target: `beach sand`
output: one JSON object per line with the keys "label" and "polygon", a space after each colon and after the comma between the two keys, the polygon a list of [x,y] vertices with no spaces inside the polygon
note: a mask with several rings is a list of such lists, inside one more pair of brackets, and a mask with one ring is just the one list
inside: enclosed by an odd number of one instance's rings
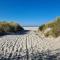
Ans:
{"label": "beach sand", "polygon": [[[41,53],[41,52],[51,51],[51,54],[55,54],[57,51],[60,52],[59,48],[60,49],[60,37],[57,38],[46,38],[46,37],[45,38],[44,35],[38,32],[37,32],[35,30],[26,30],[26,31],[24,31],[24,33],[23,32],[19,34],[15,35],[14,33],[13,35],[5,35],[5,36],[0,37],[0,59],[4,59],[5,57],[6,59],[12,59],[12,60],[15,59],[16,60],[20,59],[20,60],[27,60],[27,57],[26,56],[29,56],[29,60],[32,60],[32,55],[35,56],[35,55],[33,55],[34,54],[38,53],[38,52]],[[36,60],[38,60],[37,58]],[[20,57],[20,58],[17,57]],[[27,55],[27,54],[29,54]],[[3,58],[2,58],[3,57]],[[34,58],[34,57],[33,58]],[[35,59],[34,59],[35,60]]]}

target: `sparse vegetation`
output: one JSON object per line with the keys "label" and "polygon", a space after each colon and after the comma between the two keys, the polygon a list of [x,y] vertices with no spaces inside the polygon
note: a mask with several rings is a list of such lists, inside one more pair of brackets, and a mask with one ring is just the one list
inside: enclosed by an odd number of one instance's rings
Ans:
{"label": "sparse vegetation", "polygon": [[45,24],[44,24],[40,26],[39,25],[39,29],[42,31],[44,28]]}
{"label": "sparse vegetation", "polygon": [[0,32],[15,32],[23,30],[23,28],[18,24],[13,22],[7,23],[9,22],[0,22]]}
{"label": "sparse vegetation", "polygon": [[39,27],[40,32],[41,31],[44,31],[48,28],[53,28],[51,30],[46,33],[45,32],[45,36],[53,35],[51,36],[56,37],[60,36],[60,17],[59,17],[53,22],[51,22],[47,24],[45,24]]}

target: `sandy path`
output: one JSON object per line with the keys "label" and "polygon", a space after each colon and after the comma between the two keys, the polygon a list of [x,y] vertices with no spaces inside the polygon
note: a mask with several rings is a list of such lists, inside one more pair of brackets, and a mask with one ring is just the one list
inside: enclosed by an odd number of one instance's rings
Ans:
{"label": "sandy path", "polygon": [[[56,47],[59,46],[59,43],[58,42],[60,42],[58,38],[58,41],[57,41],[56,40],[54,41],[52,39],[48,39],[40,35],[40,37],[39,34],[33,31],[30,31],[24,34],[21,34],[21,35],[7,35],[0,38],[0,59],[3,59],[6,58],[6,59],[15,59],[18,60],[19,59],[21,60],[23,59],[23,60],[26,60],[25,58],[28,58],[28,54],[30,59],[31,60],[30,56],[31,57],[32,53],[34,54],[38,52],[41,52],[41,51],[47,51],[47,50],[55,50],[55,49],[58,49],[59,47]],[[58,43],[56,46],[56,42]],[[24,57],[24,58],[21,58]],[[54,42],[55,42],[55,43]]]}

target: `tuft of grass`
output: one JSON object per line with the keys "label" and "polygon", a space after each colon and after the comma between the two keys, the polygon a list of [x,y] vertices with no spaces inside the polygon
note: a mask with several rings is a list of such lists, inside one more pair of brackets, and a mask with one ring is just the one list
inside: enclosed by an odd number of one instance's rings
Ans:
{"label": "tuft of grass", "polygon": [[44,29],[45,25],[44,23],[43,25],[39,26],[39,30],[43,31],[42,30]]}
{"label": "tuft of grass", "polygon": [[15,32],[19,31],[24,30],[19,24],[12,22],[0,22],[0,32]]}
{"label": "tuft of grass", "polygon": [[60,36],[60,17],[59,17],[53,22],[51,22],[47,24],[44,24],[41,26],[39,28],[40,31],[44,31],[48,28],[53,28],[51,30],[46,33],[45,32],[45,36],[50,36],[50,35],[54,37],[56,37]]}

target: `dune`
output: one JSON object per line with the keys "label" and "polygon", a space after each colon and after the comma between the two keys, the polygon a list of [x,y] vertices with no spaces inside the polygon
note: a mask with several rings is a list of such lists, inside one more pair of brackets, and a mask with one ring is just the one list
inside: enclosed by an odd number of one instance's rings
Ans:
{"label": "dune", "polygon": [[[8,59],[13,60],[29,60],[27,59],[32,60],[32,59],[35,60],[41,59],[41,56],[44,60],[45,59],[47,58],[48,60],[47,56],[51,56],[48,54],[51,54],[52,55],[60,52],[59,49],[60,49],[59,44],[60,46],[59,42],[60,44],[60,37],[56,39],[54,38],[50,38],[52,39],[44,37],[43,34],[36,32],[38,31],[31,30],[27,30],[25,31],[23,32],[25,33],[21,32],[20,34],[14,35],[15,34],[11,35],[7,35],[0,37],[0,58],[1,60],[5,59],[10,60]],[[46,53],[45,55],[43,54]],[[53,56],[52,58],[54,58]]]}

